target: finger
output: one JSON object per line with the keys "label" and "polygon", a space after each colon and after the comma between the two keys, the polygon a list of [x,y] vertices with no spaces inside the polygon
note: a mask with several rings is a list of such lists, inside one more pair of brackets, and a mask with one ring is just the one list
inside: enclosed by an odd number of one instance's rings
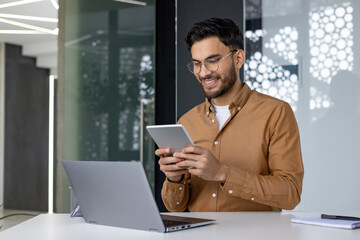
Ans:
{"label": "finger", "polygon": [[186,160],[182,161],[176,164],[179,168],[183,169],[184,168],[188,169],[191,168],[197,168],[198,166],[198,162],[190,160]]}
{"label": "finger", "polygon": [[159,156],[160,157],[164,156],[170,153],[170,149],[168,148],[160,148],[155,151],[155,155]]}
{"label": "finger", "polygon": [[190,168],[192,169],[188,169],[188,172],[193,175],[198,176],[200,177],[201,175],[201,170],[194,168]]}
{"label": "finger", "polygon": [[168,165],[175,164],[183,160],[178,158],[172,157],[161,157],[159,161],[157,162],[161,165]]}
{"label": "finger", "polygon": [[181,170],[181,171],[185,169],[178,166],[175,164],[170,164],[168,165],[160,165],[160,170],[164,172],[172,172]]}
{"label": "finger", "polygon": [[203,148],[196,146],[190,146],[186,147],[182,149],[182,153],[186,153],[190,154],[188,153],[197,154],[203,154],[204,150]]}
{"label": "finger", "polygon": [[200,160],[202,155],[188,153],[178,152],[179,153],[175,153],[172,155],[176,158],[188,160],[198,161]]}

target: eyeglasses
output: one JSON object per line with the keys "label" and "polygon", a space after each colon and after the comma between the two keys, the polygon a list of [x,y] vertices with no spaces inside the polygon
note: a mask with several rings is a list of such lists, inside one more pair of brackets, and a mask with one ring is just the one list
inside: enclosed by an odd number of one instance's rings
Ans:
{"label": "eyeglasses", "polygon": [[217,60],[218,59],[210,58],[205,60],[204,63],[198,62],[191,62],[188,64],[187,65],[188,68],[191,73],[196,74],[200,73],[202,64],[211,72],[216,72],[219,68],[219,62],[237,51],[237,49],[230,51],[228,54],[221,58]]}

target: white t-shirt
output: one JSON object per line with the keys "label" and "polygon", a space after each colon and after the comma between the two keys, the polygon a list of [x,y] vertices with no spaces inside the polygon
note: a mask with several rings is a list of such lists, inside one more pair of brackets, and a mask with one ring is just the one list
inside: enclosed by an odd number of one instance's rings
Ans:
{"label": "white t-shirt", "polygon": [[230,113],[229,106],[230,105],[222,106],[217,106],[213,104],[213,105],[215,109],[216,116],[218,123],[219,131],[231,115]]}

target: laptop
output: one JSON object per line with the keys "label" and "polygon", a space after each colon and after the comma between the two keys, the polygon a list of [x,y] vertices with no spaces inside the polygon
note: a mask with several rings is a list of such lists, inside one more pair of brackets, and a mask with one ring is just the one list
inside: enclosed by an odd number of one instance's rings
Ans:
{"label": "laptop", "polygon": [[169,232],[191,228],[215,223],[215,220],[174,216],[164,214],[160,214],[153,196],[142,165],[140,162],[119,162],[75,161],[63,161],[63,164],[82,215],[86,222],[102,225],[161,232]]}

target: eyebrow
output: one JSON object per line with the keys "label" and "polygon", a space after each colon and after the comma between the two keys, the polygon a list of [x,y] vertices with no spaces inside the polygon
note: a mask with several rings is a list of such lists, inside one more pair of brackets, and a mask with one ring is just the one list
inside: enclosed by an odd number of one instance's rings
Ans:
{"label": "eyebrow", "polygon": [[[222,56],[219,54],[212,54],[206,58],[205,59],[205,60],[217,57]],[[192,62],[193,61],[201,62],[199,60],[192,58]]]}

